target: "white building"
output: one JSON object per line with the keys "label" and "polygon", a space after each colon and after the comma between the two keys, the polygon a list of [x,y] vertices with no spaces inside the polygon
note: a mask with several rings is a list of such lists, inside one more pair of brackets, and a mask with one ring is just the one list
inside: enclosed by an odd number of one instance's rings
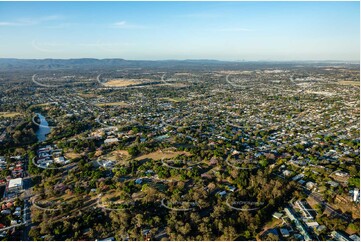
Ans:
{"label": "white building", "polygon": [[105,168],[112,168],[114,166],[114,162],[109,160],[104,161],[102,162],[102,166]]}
{"label": "white building", "polygon": [[104,139],[104,144],[108,144],[117,143],[119,141],[118,138],[110,138],[105,140]]}
{"label": "white building", "polygon": [[292,172],[288,170],[285,170],[281,173],[286,177],[287,177],[291,175],[292,173]]}
{"label": "white building", "polygon": [[346,172],[341,171],[337,171],[336,173],[335,171],[335,175],[341,177],[347,177],[348,175],[348,173]]}
{"label": "white building", "polygon": [[357,188],[356,187],[353,191],[353,201],[356,202],[358,201],[359,197],[359,189]]}
{"label": "white building", "polygon": [[15,178],[17,179],[13,179],[9,180],[8,187],[8,192],[18,192],[23,189],[23,179],[21,178]]}
{"label": "white building", "polygon": [[65,162],[65,158],[62,156],[54,158],[55,163],[62,164],[66,163]]}
{"label": "white building", "polygon": [[316,186],[316,183],[310,181],[306,183],[306,185],[307,189],[311,190],[312,189]]}

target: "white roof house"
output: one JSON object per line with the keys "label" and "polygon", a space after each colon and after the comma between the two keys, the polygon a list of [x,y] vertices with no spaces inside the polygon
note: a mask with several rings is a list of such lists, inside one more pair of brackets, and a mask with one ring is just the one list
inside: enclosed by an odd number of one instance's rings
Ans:
{"label": "white roof house", "polygon": [[316,185],[316,183],[310,181],[306,183],[306,187],[309,189],[311,189],[315,187]]}
{"label": "white roof house", "polygon": [[103,143],[108,144],[115,143],[119,141],[118,138],[110,138],[103,141],[105,142]]}
{"label": "white roof house", "polygon": [[54,158],[54,161],[57,163],[63,164],[65,162],[65,158],[62,156]]}
{"label": "white roof house", "polygon": [[8,189],[11,190],[18,190],[22,189],[23,185],[23,179],[21,178],[17,178],[15,179],[11,179],[8,184]]}

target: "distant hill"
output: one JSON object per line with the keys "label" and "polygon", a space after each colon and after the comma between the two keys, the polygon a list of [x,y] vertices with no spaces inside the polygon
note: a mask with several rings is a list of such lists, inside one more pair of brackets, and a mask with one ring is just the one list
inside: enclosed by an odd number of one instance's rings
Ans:
{"label": "distant hill", "polygon": [[[290,67],[295,66],[300,64],[305,65],[325,65],[330,64],[337,65],[333,62],[289,62],[254,61],[225,61],[200,59],[192,60],[162,60],[158,61],[138,60],[126,60],[117,58],[111,59],[80,58],[78,59],[26,59],[4,58],[0,58],[0,71],[13,70],[48,70],[71,69],[88,69],[119,68],[175,68],[173,67],[182,68],[187,68],[191,69],[198,68],[216,68],[218,69],[223,67],[232,68],[249,67],[254,66],[266,68],[278,66]],[[336,64],[342,64],[342,61]]]}
{"label": "distant hill", "polygon": [[103,60],[89,58],[73,59],[14,59],[2,58],[0,61],[0,69],[6,69],[10,70],[19,69],[30,69],[41,70],[64,69],[70,69],[92,67],[121,66],[128,62],[122,59],[101,59]]}

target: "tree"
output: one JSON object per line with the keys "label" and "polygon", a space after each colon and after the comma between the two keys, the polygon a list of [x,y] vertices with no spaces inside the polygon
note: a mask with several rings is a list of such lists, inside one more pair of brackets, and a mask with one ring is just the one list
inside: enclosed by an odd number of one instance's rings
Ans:
{"label": "tree", "polygon": [[40,232],[38,228],[34,227],[33,226],[30,230],[28,235],[34,240],[36,241],[39,240],[40,234]]}
{"label": "tree", "polygon": [[134,157],[135,156],[139,154],[140,152],[137,146],[132,146],[134,147],[130,147],[128,150],[128,153],[132,156]]}
{"label": "tree", "polygon": [[237,239],[237,234],[235,228],[232,226],[228,226],[224,228],[224,233],[221,237],[220,240],[232,241]]}

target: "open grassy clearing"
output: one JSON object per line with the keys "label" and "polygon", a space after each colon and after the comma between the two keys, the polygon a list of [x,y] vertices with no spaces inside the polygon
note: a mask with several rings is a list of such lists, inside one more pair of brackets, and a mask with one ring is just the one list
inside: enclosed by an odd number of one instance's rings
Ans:
{"label": "open grassy clearing", "polygon": [[99,107],[110,106],[118,106],[127,107],[128,105],[127,103],[123,102],[111,102],[107,103],[98,103],[95,105]]}
{"label": "open grassy clearing", "polygon": [[160,98],[160,100],[169,101],[178,103],[179,102],[186,101],[186,99],[184,98],[177,98],[179,97],[172,98],[167,97],[163,98]]}
{"label": "open grassy clearing", "polygon": [[191,153],[183,151],[159,151],[161,150],[144,155],[141,156],[136,158],[136,160],[151,159],[156,160],[160,160],[163,158],[168,159],[173,158],[179,155],[183,155],[182,154],[187,156],[191,156]]}
{"label": "open grassy clearing", "polygon": [[71,159],[80,158],[81,156],[82,155],[74,152],[68,152],[64,154],[65,157],[69,159]]}
{"label": "open grassy clearing", "polygon": [[35,200],[35,203],[42,208],[61,208],[61,207],[63,203],[70,204],[75,203],[78,199],[78,197],[73,195],[65,194],[59,197],[53,197],[42,200],[39,199]]}
{"label": "open grassy clearing", "polygon": [[127,163],[126,161],[129,156],[129,155],[128,151],[124,150],[116,150],[102,157],[101,158],[113,161],[117,161],[116,165],[125,165]]}
{"label": "open grassy clearing", "polygon": [[142,84],[143,82],[139,81],[141,80],[131,79],[114,79],[109,81],[103,84],[105,85],[104,86],[122,87],[124,87],[134,85]]}
{"label": "open grassy clearing", "polygon": [[354,81],[339,81],[338,84],[343,85],[360,86],[360,82]]}
{"label": "open grassy clearing", "polygon": [[256,237],[256,238],[259,242],[261,240],[260,236],[262,236],[264,232],[268,230],[269,229],[279,226],[282,224],[282,219],[280,219],[272,218],[272,220],[265,224],[261,231]]}
{"label": "open grassy clearing", "polygon": [[359,219],[360,217],[360,209],[358,207],[354,206],[352,202],[350,201],[351,202],[343,203],[332,203],[331,205],[334,209],[338,209],[342,211],[342,213],[347,213],[347,212],[351,213],[353,218],[355,219]]}
{"label": "open grassy clearing", "polygon": [[13,117],[22,115],[21,113],[17,112],[0,112],[0,117],[9,118],[13,118]]}

